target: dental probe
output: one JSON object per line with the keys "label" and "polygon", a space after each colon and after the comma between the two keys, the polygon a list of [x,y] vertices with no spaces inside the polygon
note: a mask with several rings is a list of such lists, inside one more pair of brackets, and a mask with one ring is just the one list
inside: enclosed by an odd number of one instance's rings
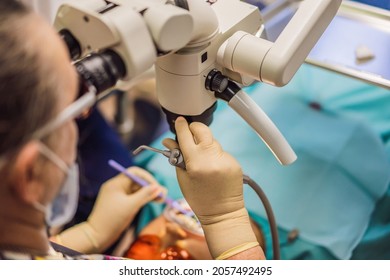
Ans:
{"label": "dental probe", "polygon": [[[131,173],[124,167],[114,160],[110,159],[108,162],[109,165],[126,176],[127,177],[142,187],[144,187],[150,185],[150,183],[139,177]],[[193,211],[188,211],[182,208],[181,205],[171,198],[167,196],[164,197],[164,202],[177,210],[181,213],[191,217],[195,215],[191,212]],[[161,198],[163,197],[163,193],[161,193],[157,196]]]}

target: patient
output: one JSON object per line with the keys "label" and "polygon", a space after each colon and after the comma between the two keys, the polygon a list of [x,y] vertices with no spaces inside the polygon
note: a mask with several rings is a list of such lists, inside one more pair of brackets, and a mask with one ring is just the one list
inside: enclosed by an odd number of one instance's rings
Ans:
{"label": "patient", "polygon": [[[212,260],[211,256],[206,243],[202,229],[193,213],[184,198],[176,201],[184,211],[181,212],[172,207],[168,206],[165,208],[162,214],[150,222],[140,233],[134,242],[133,242],[125,255],[126,258],[141,260]],[[258,225],[251,219],[251,224],[260,245],[265,252],[265,245],[263,233],[259,225]]]}

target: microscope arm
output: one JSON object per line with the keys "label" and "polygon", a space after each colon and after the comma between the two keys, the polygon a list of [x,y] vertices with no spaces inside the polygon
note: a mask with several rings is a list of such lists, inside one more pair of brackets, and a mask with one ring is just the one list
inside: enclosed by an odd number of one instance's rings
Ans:
{"label": "microscope arm", "polygon": [[221,65],[235,72],[241,73],[260,81],[279,87],[286,85],[294,75],[336,14],[342,0],[303,0],[297,11],[286,27],[274,43],[242,31],[238,31],[232,36],[220,47],[217,57],[217,62]]}

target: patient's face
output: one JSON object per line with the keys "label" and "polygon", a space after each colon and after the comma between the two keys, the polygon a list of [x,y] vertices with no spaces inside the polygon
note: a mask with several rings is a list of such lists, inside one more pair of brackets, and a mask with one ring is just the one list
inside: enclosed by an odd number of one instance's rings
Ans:
{"label": "patient's face", "polygon": [[128,251],[125,257],[133,259],[148,260],[186,260],[197,259],[201,260],[206,259],[212,259],[207,246],[204,236],[194,234],[185,230],[182,226],[175,222],[169,221],[162,215],[161,215],[150,223],[140,232],[139,236],[131,246]]}

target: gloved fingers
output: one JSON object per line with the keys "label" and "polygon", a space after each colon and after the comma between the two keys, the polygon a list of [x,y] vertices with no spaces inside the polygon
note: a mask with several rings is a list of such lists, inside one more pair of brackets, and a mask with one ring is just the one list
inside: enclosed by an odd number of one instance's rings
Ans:
{"label": "gloved fingers", "polygon": [[184,155],[194,151],[194,149],[196,145],[194,137],[190,129],[189,128],[187,121],[182,117],[178,117],[175,121],[175,127],[178,141],[180,148]]}
{"label": "gloved fingers", "polygon": [[145,187],[143,187],[136,192],[130,195],[129,196],[130,203],[139,207],[139,208],[146,204],[147,203],[155,199],[162,193],[163,193],[163,189],[162,187],[158,185],[153,184]]}
{"label": "gloved fingers", "polygon": [[128,167],[127,171],[138,177],[139,177],[148,182],[151,184],[158,184],[157,180],[155,179],[153,175],[144,169],[136,166],[133,166],[129,168]]}
{"label": "gloved fingers", "polygon": [[[102,186],[100,192],[107,192],[111,193],[120,192],[126,194],[131,194],[137,192],[141,187],[140,185],[121,173],[114,177],[106,181]],[[147,171],[141,168],[134,166],[127,168],[128,172],[138,177],[144,181],[148,182],[150,184],[159,185],[155,178]]]}
{"label": "gloved fingers", "polygon": [[171,150],[175,148],[179,148],[179,147],[178,143],[174,140],[170,138],[165,138],[164,140],[163,138],[162,144],[167,148]]}
{"label": "gloved fingers", "polygon": [[167,195],[168,191],[165,187],[160,186],[161,190],[161,191],[158,195],[153,201],[155,202],[162,203],[164,202]]}
{"label": "gloved fingers", "polygon": [[213,142],[213,136],[210,129],[204,124],[199,122],[194,122],[189,125],[190,130],[193,135],[194,140],[196,144],[206,145],[207,146],[212,144]]}
{"label": "gloved fingers", "polygon": [[[159,186],[161,191],[158,196],[155,199],[156,202],[163,202],[166,196],[167,192],[168,192],[166,188],[160,185],[157,180],[153,177],[153,175],[149,173],[149,172],[142,168],[133,166],[128,169],[129,172],[143,179],[148,182],[150,182],[151,185],[155,185]],[[136,188],[130,188],[133,190],[138,191],[140,187]],[[135,191],[131,192],[134,193],[134,192]]]}
{"label": "gloved fingers", "polygon": [[[119,192],[131,193],[131,190],[128,190],[129,188],[136,187],[135,184],[131,184],[131,181],[123,174],[119,174],[114,177],[106,181],[101,187],[99,193],[99,197],[103,193],[111,193],[121,191]],[[139,188],[137,187],[138,188],[133,191],[135,191]]]}

